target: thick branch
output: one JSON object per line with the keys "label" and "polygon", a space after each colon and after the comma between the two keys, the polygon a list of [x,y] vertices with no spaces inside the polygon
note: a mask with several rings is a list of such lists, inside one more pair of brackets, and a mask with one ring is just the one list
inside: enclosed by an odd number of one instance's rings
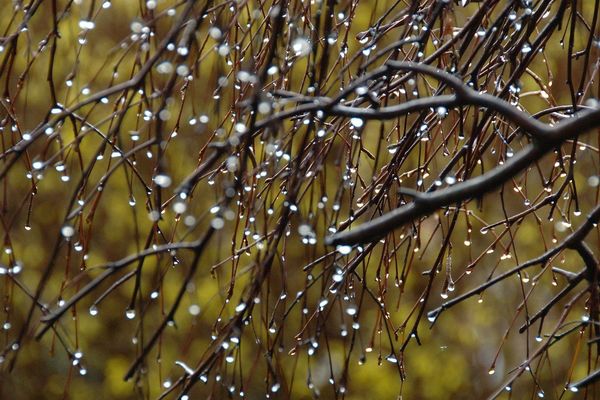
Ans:
{"label": "thick branch", "polygon": [[498,188],[566,140],[570,139],[600,124],[600,110],[596,109],[584,113],[573,119],[564,121],[556,126],[547,129],[548,133],[544,140],[536,140],[522,151],[502,165],[486,173],[450,187],[429,193],[425,193],[420,200],[398,208],[384,215],[366,223],[350,231],[338,233],[326,238],[326,243],[330,245],[338,245],[342,244],[351,245],[376,241],[391,231],[409,222],[428,215],[437,210],[475,197],[479,197]]}

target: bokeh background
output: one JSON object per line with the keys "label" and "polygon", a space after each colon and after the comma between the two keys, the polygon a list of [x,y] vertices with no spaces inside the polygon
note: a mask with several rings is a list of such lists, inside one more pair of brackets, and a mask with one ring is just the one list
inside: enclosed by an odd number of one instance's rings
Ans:
{"label": "bokeh background", "polygon": [[[336,295],[328,292],[333,274],[359,254],[340,255],[324,244],[323,238],[364,203],[363,195],[390,159],[415,116],[382,122],[349,123],[349,119],[333,118],[311,132],[300,119],[289,119],[256,137],[240,203],[222,204],[223,193],[235,179],[239,160],[224,157],[198,181],[183,208],[173,197],[176,187],[212,153],[208,145],[232,137],[250,120],[244,106],[255,92],[255,81],[272,32],[263,30],[273,4],[251,1],[211,3],[193,34],[193,44],[182,53],[176,39],[152,67],[140,87],[120,91],[78,109],[31,144],[9,167],[9,149],[44,122],[101,91],[135,76],[156,51],[187,5],[183,1],[0,1],[0,62],[2,161],[1,230],[4,241],[3,264],[23,269],[0,279],[3,311],[1,397],[8,399],[56,398],[89,399],[156,398],[185,372],[176,360],[194,368],[235,309],[265,252],[284,205],[290,163],[299,153],[301,135],[308,131],[310,156],[301,167],[305,182],[257,306],[230,363],[222,359],[190,393],[193,398],[264,397],[266,392],[273,398],[486,399],[537,346],[536,337],[552,330],[562,311],[562,302],[546,317],[544,327],[518,334],[518,327],[565,285],[565,279],[538,265],[441,314],[431,330],[424,317],[418,329],[421,346],[411,340],[402,355],[402,367],[386,358],[408,338],[421,305],[427,311],[549,248],[583,222],[598,196],[598,131],[588,133],[544,159],[500,190],[392,233],[372,250]],[[76,304],[37,342],[32,336],[42,328],[40,306],[17,346],[35,292],[47,267],[51,271],[39,301],[54,310],[102,272],[102,266],[148,247],[198,239],[218,217],[223,224],[203,254],[174,319],[147,356],[141,373],[127,382],[122,379],[172,305],[194,257],[184,250],[147,257],[136,279],[137,263],[132,263]],[[362,36],[382,16],[385,24],[400,21],[410,2],[364,0],[335,2],[328,74],[320,94],[331,96],[361,74],[360,66],[375,52],[403,36],[402,23],[380,39],[375,50],[365,51]],[[315,63],[311,26],[324,24],[319,1],[290,1],[271,84],[264,90],[265,114],[295,106],[293,92],[311,96],[309,68]],[[531,114],[572,100],[565,82],[570,72],[577,80],[587,70],[585,92],[579,100],[597,97],[598,48],[595,41],[586,66],[584,56],[568,66],[568,30],[557,30],[520,80],[519,95],[508,98]],[[586,343],[592,333],[584,326],[535,361],[513,387],[514,398],[579,398],[564,390],[569,379],[580,379],[595,367],[597,352]],[[382,209],[395,208],[398,184],[416,188],[428,187],[464,142],[457,129],[458,110],[449,110],[444,119],[433,124],[430,141],[417,141],[397,167],[397,178]],[[482,228],[528,208],[562,185],[572,153],[578,161],[572,171],[578,197],[575,204],[572,184],[560,195],[550,221],[548,204],[509,227]],[[519,134],[496,140],[480,157],[481,170],[489,170],[527,144],[527,138]],[[450,4],[443,18],[450,37],[481,9],[481,3]],[[451,237],[451,255],[445,254],[427,301],[419,302],[429,280],[423,273],[433,267],[453,214],[459,215]],[[584,20],[572,31],[575,50],[585,49],[595,2],[575,1]],[[493,90],[494,79],[509,74],[521,58],[503,59],[491,48],[491,80],[482,76],[480,84]],[[447,57],[476,62],[483,52],[475,38],[470,47],[450,51]],[[575,253],[566,250],[550,263],[575,272],[582,266]],[[577,325],[586,312],[584,295],[568,315],[563,331]],[[165,141],[160,151],[150,144],[123,160],[123,154],[158,135]],[[494,5],[478,29],[487,29],[506,5]],[[424,95],[437,85],[434,80],[420,78],[412,85]],[[465,109],[464,132],[473,129],[479,110]],[[513,18],[527,26],[526,7],[515,1]],[[556,14],[560,1],[532,3],[533,8],[549,3],[547,21]],[[268,96],[274,89],[291,93],[289,103]],[[443,277],[451,268],[456,290],[448,292]],[[419,8],[426,17],[436,1],[420,1]],[[422,50],[430,55],[441,45],[430,40]],[[415,58],[409,43],[396,58]],[[595,229],[587,242],[598,251],[599,235]],[[357,221],[362,222],[381,211],[374,207]],[[172,183],[161,188],[156,176],[162,174]],[[502,41],[522,32],[513,25]],[[206,4],[197,2],[191,14],[198,15]],[[542,120],[552,124],[563,117],[554,115]],[[390,103],[405,101],[400,90]],[[161,218],[157,223],[157,203],[163,203]],[[446,40],[437,23],[433,33]],[[519,307],[534,284],[525,307]],[[56,20],[60,37],[53,34]]]}

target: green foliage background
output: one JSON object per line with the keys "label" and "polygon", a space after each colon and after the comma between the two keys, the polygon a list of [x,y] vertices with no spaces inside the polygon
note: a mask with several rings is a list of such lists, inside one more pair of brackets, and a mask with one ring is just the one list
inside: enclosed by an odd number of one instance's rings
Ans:
{"label": "green foliage background", "polygon": [[[229,220],[201,260],[201,268],[188,289],[174,323],[149,355],[145,375],[137,383],[123,382],[123,377],[140,348],[140,332],[151,333],[173,301],[191,258],[180,251],[178,266],[168,254],[145,260],[141,290],[145,297],[159,289],[159,299],[142,302],[147,309],[144,318],[126,319],[134,283],[131,278],[100,303],[98,316],[91,316],[87,310],[106,285],[62,318],[60,325],[72,349],[81,349],[87,374],[82,377],[51,331],[39,342],[29,337],[21,345],[18,361],[10,374],[6,367],[0,379],[2,398],[134,399],[134,385],[140,385],[151,399],[162,393],[164,381],[177,379],[184,372],[175,363],[176,359],[193,365],[207,348],[216,318],[228,319],[242,294],[259,249],[254,247],[230,260],[232,236],[238,249],[242,243],[242,229]],[[519,335],[512,329],[501,348],[493,376],[487,373],[523,298],[517,277],[485,291],[482,304],[474,298],[443,314],[431,331],[424,323],[419,330],[422,347],[413,342],[403,355],[407,380],[401,383],[396,366],[384,359],[391,352],[376,303],[365,296],[360,313],[361,333],[348,378],[346,399],[419,399],[478,399],[489,395],[535,344],[535,332]],[[105,10],[94,2],[78,1],[62,19],[54,63],[48,50],[39,52],[40,43],[52,28],[52,1],[44,2],[19,38],[11,74],[0,77],[5,96],[18,100],[11,108],[18,117],[20,134],[34,129],[54,105],[48,89],[48,66],[52,62],[57,98],[67,107],[84,98],[83,87],[94,93],[131,76],[147,56],[130,39],[132,22],[144,18],[161,39],[174,17],[155,17],[172,7],[181,10],[178,2],[163,0],[153,12],[137,1],[115,1]],[[21,260],[25,269],[18,279],[31,294],[38,283],[67,214],[66,205],[81,176],[80,162],[89,163],[103,141],[99,135],[85,134],[80,141],[81,125],[68,120],[60,127],[63,144],[78,142],[61,150],[57,141],[36,143],[16,164],[2,183],[2,231],[7,251],[2,262]],[[56,265],[41,299],[53,309],[61,299],[67,299],[100,272],[95,267],[140,251],[153,224],[148,217],[150,208],[143,186],[130,169],[119,167],[97,195],[94,185],[114,163],[109,146],[91,173],[85,193],[93,200],[76,223],[77,237],[85,237],[85,251],[77,253],[69,243],[60,245]],[[199,60],[188,83],[178,82],[169,108],[172,117],[163,123],[164,137],[176,132],[167,142],[164,166],[175,184],[164,192],[163,199],[197,166],[219,125],[231,129],[230,107],[235,96],[246,97],[247,91],[232,92],[232,78],[219,99],[213,98],[218,77],[229,72],[226,60],[212,50],[216,42],[208,37],[209,23],[201,25],[196,35],[207,50],[191,49]],[[486,256],[470,276],[462,275],[466,266],[490,244],[490,235],[481,235],[482,220],[490,223],[503,219],[496,192],[486,197],[480,208],[468,206],[479,218],[471,218],[472,233],[462,217],[453,236],[452,262],[458,277],[456,293],[462,293],[487,278],[496,266],[501,272],[544,251],[552,237],[563,238],[567,233],[555,232],[553,221],[540,224],[531,215],[513,229],[514,246],[505,250],[513,257],[501,261],[502,249]],[[334,137],[333,149],[324,161],[328,175],[320,174],[317,192],[304,195],[285,242],[285,262],[279,260],[270,278],[267,308],[254,316],[269,315],[285,284],[290,297],[306,286],[305,265],[329,251],[324,245],[325,219],[317,221],[317,246],[304,246],[297,231],[323,194],[334,200],[340,184],[347,156],[343,140]],[[341,324],[350,330],[351,320],[341,312],[333,311],[324,325],[328,348],[322,341],[313,358],[306,355],[306,346],[299,346],[297,357],[287,354],[295,347],[294,336],[304,325],[299,307],[288,318],[281,350],[274,365],[288,378],[280,392],[272,397],[311,398],[306,382],[308,366],[322,398],[336,398],[329,381],[330,369],[341,371],[349,340],[340,336]],[[440,212],[421,223],[421,242],[432,241],[412,262],[411,277],[400,291],[389,277],[385,300],[392,324],[397,327],[405,321],[427,282],[421,273],[431,267],[443,237],[434,229]],[[209,210],[218,199],[228,175],[218,173],[213,186],[203,179],[192,195],[186,214],[196,217],[197,224],[188,229],[169,205],[159,226],[165,238],[195,239],[211,221]],[[569,369],[577,379],[586,375],[585,351],[571,366],[574,347],[586,345],[570,340],[559,343],[538,374],[547,398],[560,398]],[[140,115],[144,109],[155,109],[161,99],[149,95],[166,84],[166,78],[153,70],[144,90],[132,100],[141,104],[128,110],[114,145],[129,151],[134,145],[130,131],[140,132],[141,142],[153,136],[153,124],[145,124]],[[260,398],[267,389],[264,350],[252,344],[258,338],[269,343],[269,335],[259,324],[256,331],[247,330],[236,363],[242,363],[247,398]],[[570,102],[565,86],[565,51],[555,39],[545,50],[547,63],[540,58],[531,68],[545,81],[551,100],[562,105]],[[12,326],[3,332],[3,345],[11,346],[31,304],[28,295],[8,277],[0,281],[6,320]],[[355,35],[367,29],[393,2],[368,0],[358,2],[350,26],[339,25],[339,35],[348,34],[349,56],[361,49]],[[576,180],[583,182],[597,170],[597,132],[584,137],[588,147],[578,150]],[[62,182],[60,173],[50,167],[36,183],[29,218],[28,211],[33,184],[26,176],[35,160],[59,154],[51,164],[63,159],[70,181]],[[108,131],[118,96],[111,96],[106,104],[90,104],[78,112],[102,131]],[[376,270],[385,253],[377,249],[359,269],[372,289],[382,288]],[[24,12],[12,12],[16,3],[0,0],[0,32],[13,32]],[[540,276],[539,289],[527,304],[534,311],[559,289],[551,285],[551,274]],[[290,90],[305,91],[305,60],[297,61],[286,74]],[[375,155],[379,148],[379,123],[368,122],[362,135],[365,148]],[[135,156],[141,179],[150,186],[155,164],[141,153]],[[194,398],[204,398],[212,391],[216,398],[226,398],[226,391],[211,379],[208,385],[197,384]],[[548,100],[535,94],[522,97],[522,105],[531,114],[548,106]],[[480,5],[475,2],[452,13],[456,27],[461,27]],[[508,214],[523,210],[523,199],[506,187]],[[583,184],[580,200],[584,211],[597,200],[597,191]],[[536,393],[530,377],[523,377],[515,387],[522,399]],[[533,194],[541,192],[541,183],[533,174],[528,181],[514,182]],[[373,173],[373,161],[364,158],[357,173],[368,183]],[[257,218],[256,232],[268,232],[275,224],[262,213]],[[230,304],[224,304],[233,268],[239,268]],[[564,269],[578,269],[577,257],[568,254],[559,261]],[[282,198],[270,188],[265,195],[278,211],[282,205]],[[306,304],[313,311],[320,298],[320,289],[308,293]],[[250,0],[240,5],[243,22],[257,5]],[[533,78],[522,81],[522,93],[540,90]],[[316,4],[295,1],[289,12],[299,14],[300,6],[316,10]],[[78,21],[90,19],[90,11],[96,28],[83,33]],[[419,166],[417,151],[402,168],[407,172]],[[209,123],[189,125],[189,118],[203,114],[209,116]],[[488,169],[496,165],[497,159],[489,154],[481,161]],[[342,216],[351,206],[348,195],[342,196]],[[261,154],[269,142],[255,142],[255,154]],[[550,169],[555,158],[547,157],[540,165]],[[431,163],[432,171],[444,166],[442,158]],[[193,304],[201,307],[199,316],[187,312]],[[590,15],[591,2],[583,2],[583,15]],[[427,308],[436,307],[442,301],[436,294]],[[5,126],[2,141],[15,139]],[[226,25],[231,12],[221,14],[220,25]],[[584,220],[585,214],[572,218],[574,226]],[[382,123],[387,132],[397,122]],[[341,2],[337,7],[346,11],[351,5]],[[138,201],[135,207],[128,205],[131,195]],[[595,232],[591,244],[597,249],[598,236]],[[358,365],[361,354],[367,356],[364,365]],[[383,149],[382,162],[392,156]],[[435,294],[441,291],[441,280],[436,282]],[[67,1],[56,0],[59,11]],[[372,339],[373,352],[364,353]],[[2,108],[0,117],[5,117],[9,107]],[[0,61],[9,59],[5,48]],[[164,243],[164,238],[153,238],[156,244]],[[152,50],[158,41],[149,40]],[[236,61],[250,66],[250,60]],[[388,37],[379,46],[392,42]],[[340,69],[349,57],[337,64]],[[30,220],[31,230],[23,229]]]}

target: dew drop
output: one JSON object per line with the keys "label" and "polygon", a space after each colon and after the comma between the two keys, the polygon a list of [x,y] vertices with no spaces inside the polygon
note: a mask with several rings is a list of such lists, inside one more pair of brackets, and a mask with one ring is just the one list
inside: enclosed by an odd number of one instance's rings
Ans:
{"label": "dew drop", "polygon": [[215,217],[211,222],[211,227],[216,230],[219,230],[223,228],[225,224],[225,220],[219,217]]}
{"label": "dew drop", "polygon": [[450,280],[448,284],[447,290],[450,292],[453,292],[455,289],[455,284],[453,280]]}
{"label": "dew drop", "polygon": [[292,43],[292,49],[294,52],[296,56],[300,57],[307,56],[310,52],[312,47],[310,42],[307,38],[301,37],[297,37],[299,38],[294,39]]}
{"label": "dew drop", "polygon": [[432,311],[428,313],[427,316],[428,321],[432,323],[436,320],[439,314],[437,311]]}
{"label": "dew drop", "polygon": [[397,363],[398,361],[396,357],[392,354],[388,356],[387,355],[386,359],[388,362],[393,363]]}
{"label": "dew drop", "polygon": [[345,255],[349,254],[352,250],[352,247],[347,245],[340,245],[336,247],[336,249],[340,254]]}
{"label": "dew drop", "polygon": [[65,238],[69,238],[71,237],[75,234],[75,230],[72,226],[68,225],[64,225],[61,229],[61,233]]}
{"label": "dew drop", "polygon": [[319,307],[322,311],[323,310],[325,306],[329,303],[329,300],[325,298],[323,299],[321,299],[319,303]]}
{"label": "dew drop", "polygon": [[170,186],[172,182],[172,179],[167,175],[163,174],[159,174],[154,177],[154,181],[159,187],[166,188]]}
{"label": "dew drop", "polygon": [[[199,315],[201,310],[199,306],[197,304],[193,304],[188,307],[188,311],[190,315],[194,316],[198,316]],[[156,297],[154,298],[158,297],[158,292],[153,292],[153,294],[156,293]],[[151,296],[152,298],[152,295]]]}
{"label": "dew drop", "polygon": [[589,315],[583,315],[581,318],[582,321],[585,322],[589,322],[590,318]]}
{"label": "dew drop", "polygon": [[352,117],[350,121],[353,127],[354,126],[356,128],[361,128],[364,124],[364,120],[360,118],[356,117],[353,118]]}
{"label": "dew drop", "polygon": [[95,24],[93,21],[81,20],[79,22],[79,27],[83,30],[91,30],[95,28]]}
{"label": "dew drop", "polygon": [[177,214],[182,214],[186,211],[187,207],[186,203],[183,201],[176,201],[173,205],[173,211]]}

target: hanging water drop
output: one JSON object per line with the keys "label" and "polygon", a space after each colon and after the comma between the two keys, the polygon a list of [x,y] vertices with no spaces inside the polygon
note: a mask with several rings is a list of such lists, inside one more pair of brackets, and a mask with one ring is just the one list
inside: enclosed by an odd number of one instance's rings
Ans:
{"label": "hanging water drop", "polygon": [[64,225],[61,229],[61,234],[67,239],[71,237],[75,234],[75,230],[72,226],[68,225]]}
{"label": "hanging water drop", "polygon": [[357,314],[358,310],[358,308],[354,305],[349,305],[346,309],[346,313],[351,316],[355,316]]}
{"label": "hanging water drop", "polygon": [[347,255],[352,251],[352,247],[347,245],[340,245],[336,247],[336,249],[339,253],[343,255]]}
{"label": "hanging water drop", "polygon": [[360,118],[356,117],[352,117],[350,121],[353,127],[354,126],[356,128],[361,128],[364,124],[364,120]]}

